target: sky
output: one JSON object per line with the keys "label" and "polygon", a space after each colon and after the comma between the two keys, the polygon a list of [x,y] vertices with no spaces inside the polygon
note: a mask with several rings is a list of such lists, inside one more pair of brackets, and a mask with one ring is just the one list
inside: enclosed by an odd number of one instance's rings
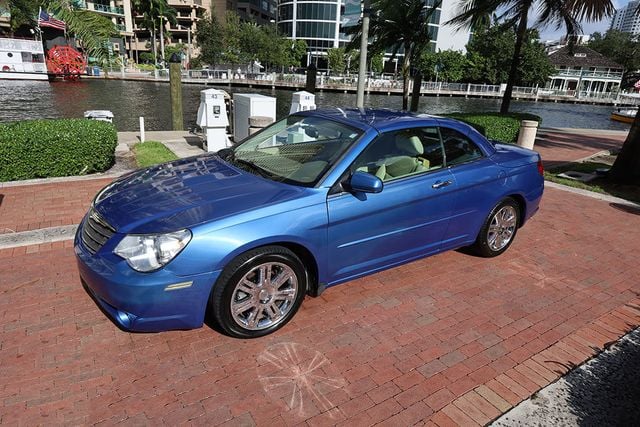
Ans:
{"label": "sky", "polygon": [[[599,32],[603,33],[607,31],[611,22],[612,16],[599,22],[589,22],[591,23],[583,22],[582,24],[583,34],[591,34],[594,32]],[[544,41],[547,40],[557,40],[566,35],[566,29],[562,28],[556,31],[555,26],[549,26],[543,29],[540,29],[540,39]],[[616,9],[620,9],[627,5],[630,0],[612,0]],[[531,20],[530,26],[534,24],[535,18]]]}

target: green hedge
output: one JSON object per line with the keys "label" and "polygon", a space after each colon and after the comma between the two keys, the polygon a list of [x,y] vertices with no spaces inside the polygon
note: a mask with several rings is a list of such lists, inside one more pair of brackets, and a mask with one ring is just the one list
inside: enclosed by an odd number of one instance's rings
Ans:
{"label": "green hedge", "polygon": [[115,127],[107,122],[84,119],[57,119],[53,120],[39,120],[23,121],[0,126],[0,181],[6,181],[53,177],[80,175],[105,171],[113,165],[115,148],[117,144],[117,133]]}
{"label": "green hedge", "polygon": [[516,143],[521,120],[530,120],[537,121],[541,126],[542,118],[536,115],[527,113],[511,113],[503,114],[496,112],[488,113],[456,113],[444,115],[466,122],[471,125],[488,138],[494,140],[509,143]]}

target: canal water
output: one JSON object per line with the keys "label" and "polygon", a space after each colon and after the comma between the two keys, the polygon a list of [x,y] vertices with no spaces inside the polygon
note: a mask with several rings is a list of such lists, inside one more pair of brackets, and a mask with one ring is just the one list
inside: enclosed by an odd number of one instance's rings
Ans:
{"label": "canal water", "polygon": [[[119,131],[133,131],[138,129],[140,116],[145,116],[146,130],[171,130],[171,119],[169,85],[164,83],[137,81],[83,79],[77,82],[0,81],[0,122],[40,118],[80,118],[86,110],[99,109],[110,110],[115,114],[114,122]],[[534,113],[542,117],[544,127],[559,127],[628,130],[630,126],[609,120],[612,107],[595,105],[513,101],[511,111]],[[420,111],[433,114],[457,112],[476,112],[499,111],[500,99],[488,99],[453,97],[421,97]],[[292,91],[275,89],[206,86],[206,88],[218,88],[231,92],[256,93],[277,97],[277,116],[282,117],[288,114]],[[194,128],[200,99],[200,91],[206,89],[204,85],[183,85],[183,109],[186,128]],[[355,107],[356,94],[324,92],[315,94],[317,107]],[[399,95],[366,95],[364,104],[369,107],[401,108],[402,100]]]}

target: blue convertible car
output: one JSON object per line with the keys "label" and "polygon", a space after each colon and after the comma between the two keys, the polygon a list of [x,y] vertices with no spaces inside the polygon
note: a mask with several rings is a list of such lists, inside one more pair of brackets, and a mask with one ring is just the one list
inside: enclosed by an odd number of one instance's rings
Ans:
{"label": "blue convertible car", "polygon": [[124,176],[99,192],[76,234],[75,245],[81,279],[95,300],[124,330],[153,331],[201,327],[207,313],[229,336],[256,337],[271,333],[286,324],[295,314],[306,294],[316,296],[328,287],[430,255],[470,245],[479,255],[489,257],[499,255],[512,243],[517,231],[537,210],[543,191],[543,170],[539,155],[531,150],[490,142],[468,125],[451,119],[383,110],[351,110],[336,109],[304,112],[286,117],[230,149],[160,165]]}

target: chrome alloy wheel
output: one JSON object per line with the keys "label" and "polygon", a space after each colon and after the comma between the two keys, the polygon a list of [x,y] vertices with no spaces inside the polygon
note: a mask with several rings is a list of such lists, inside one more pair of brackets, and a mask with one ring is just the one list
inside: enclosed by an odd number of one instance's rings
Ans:
{"label": "chrome alloy wheel", "polygon": [[249,330],[262,330],[273,326],[283,321],[293,306],[298,292],[298,279],[292,268],[285,264],[274,262],[268,262],[256,266],[244,275],[236,285],[233,291],[231,301],[231,313],[234,320],[238,325]]}
{"label": "chrome alloy wheel", "polygon": [[514,207],[509,205],[506,205],[499,210],[493,217],[490,224],[487,235],[487,242],[490,249],[494,251],[499,251],[509,244],[514,235],[517,224],[517,213]]}

